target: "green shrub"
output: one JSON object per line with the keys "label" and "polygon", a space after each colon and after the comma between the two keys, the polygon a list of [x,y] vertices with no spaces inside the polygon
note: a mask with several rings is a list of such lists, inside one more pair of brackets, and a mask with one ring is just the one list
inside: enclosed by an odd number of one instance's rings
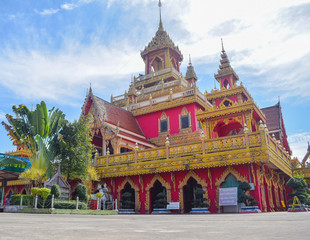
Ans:
{"label": "green shrub", "polygon": [[51,190],[47,188],[41,188],[40,191],[40,195],[43,199],[43,205],[42,207],[44,208],[46,200],[50,194]]}
{"label": "green shrub", "polygon": [[40,190],[41,192],[40,188],[36,187],[33,187],[31,190],[31,192],[33,196],[38,195],[40,195]]}
{"label": "green shrub", "polygon": [[287,183],[287,186],[293,189],[292,193],[289,193],[288,196],[292,197],[292,198],[288,200],[288,203],[292,204],[293,200],[295,196],[298,197],[299,201],[303,204],[308,204],[310,203],[309,194],[310,196],[310,191],[304,178],[302,177],[293,177],[295,178],[291,178]]}
{"label": "green shrub", "polygon": [[22,195],[23,197],[23,203],[21,204],[25,205],[29,205],[28,206],[32,205],[33,200],[33,196],[31,195],[26,195],[16,194],[11,196],[11,204],[14,205],[20,205],[20,199]]}
{"label": "green shrub", "polygon": [[55,184],[51,186],[51,191],[50,195],[54,195],[55,200],[57,198],[61,195],[61,191],[59,185]]}
{"label": "green shrub", "polygon": [[87,191],[86,186],[80,183],[79,183],[76,188],[75,191],[75,196],[78,197],[79,197],[79,201],[87,203],[88,199]]}
{"label": "green shrub", "polygon": [[[76,207],[76,201],[72,200],[74,201],[55,201],[54,208],[57,209],[75,209]],[[79,203],[78,208],[81,209],[87,209],[87,204],[83,202],[78,201],[80,202]]]}
{"label": "green shrub", "polygon": [[40,190],[40,194],[39,194],[45,201],[47,198],[50,194],[51,190],[47,188],[41,188]]}
{"label": "green shrub", "polygon": [[238,187],[241,191],[241,193],[238,198],[238,203],[244,203],[246,207],[247,206],[253,206],[258,203],[260,202],[256,201],[255,201],[254,197],[246,193],[251,190],[251,188],[250,184],[246,182],[241,182]]}
{"label": "green shrub", "polygon": [[208,199],[203,197],[203,196],[206,192],[200,187],[196,186],[198,187],[195,187],[194,192],[195,197],[192,203],[193,207],[196,208],[208,208],[209,206],[209,204],[207,202]]}

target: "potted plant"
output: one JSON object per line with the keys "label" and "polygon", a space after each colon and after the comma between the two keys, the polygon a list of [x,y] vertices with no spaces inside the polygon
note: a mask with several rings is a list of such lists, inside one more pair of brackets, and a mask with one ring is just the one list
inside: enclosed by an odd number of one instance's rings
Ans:
{"label": "potted plant", "polygon": [[256,213],[261,212],[258,206],[253,206],[259,202],[257,201],[255,201],[254,197],[249,194],[249,192],[251,188],[250,184],[246,182],[241,182],[238,187],[241,191],[241,192],[238,198],[238,203],[241,203],[241,207],[239,211],[241,213]]}
{"label": "potted plant", "polygon": [[288,196],[293,198],[288,200],[289,206],[289,207],[288,211],[292,211],[292,204],[294,199],[298,199],[297,202],[299,201],[299,203],[298,204],[294,206],[293,211],[306,211],[308,210],[308,206],[306,206],[310,204],[310,197],[309,199],[310,192],[307,185],[306,181],[305,181],[303,176],[300,176],[292,178],[286,183],[288,187],[292,188],[293,192],[288,194]]}
{"label": "potted plant", "polygon": [[164,189],[163,192],[158,193],[156,196],[156,200],[154,202],[154,206],[153,204],[154,210],[153,208],[152,214],[165,214],[170,213],[170,210],[167,209],[167,205],[169,204],[167,201],[166,195],[166,191]]}
{"label": "potted plant", "polygon": [[128,192],[124,192],[123,194],[122,192],[122,197],[120,201],[121,205],[121,208],[119,210],[119,214],[133,214],[135,213],[134,209],[135,205],[135,201],[134,203],[132,193]]}
{"label": "potted plant", "polygon": [[190,213],[193,214],[201,214],[210,213],[208,209],[209,205],[207,202],[208,199],[203,197],[203,196],[206,192],[200,187],[196,187],[194,190],[194,195],[193,204],[192,202],[193,207]]}

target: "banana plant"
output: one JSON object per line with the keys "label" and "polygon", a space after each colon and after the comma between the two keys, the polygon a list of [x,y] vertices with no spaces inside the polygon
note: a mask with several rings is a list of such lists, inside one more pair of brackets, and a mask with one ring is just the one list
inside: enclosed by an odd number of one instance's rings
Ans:
{"label": "banana plant", "polygon": [[36,109],[32,111],[28,109],[25,105],[19,105],[19,107],[13,106],[13,111],[16,116],[14,117],[9,114],[5,115],[9,124],[2,122],[2,124],[8,132],[9,135],[14,144],[22,146],[27,149],[32,153],[29,157],[32,167],[24,172],[21,176],[22,179],[35,180],[41,183],[44,175],[48,174],[47,170],[50,169],[51,162],[54,161],[55,153],[54,145],[51,143],[53,139],[57,137],[60,130],[66,124],[65,115],[61,110],[52,108],[49,112],[47,109],[45,102],[43,100],[41,103],[36,105]]}

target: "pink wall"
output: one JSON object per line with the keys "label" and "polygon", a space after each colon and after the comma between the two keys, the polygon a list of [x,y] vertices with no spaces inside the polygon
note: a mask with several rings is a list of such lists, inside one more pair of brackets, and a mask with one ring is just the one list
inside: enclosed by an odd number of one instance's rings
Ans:
{"label": "pink wall", "polygon": [[[179,117],[182,111],[183,107],[184,106],[180,106],[178,107],[173,108],[163,111],[157,111],[159,112],[150,113],[145,115],[137,116],[136,119],[147,139],[158,137],[159,131],[159,120],[162,115],[164,111],[165,113],[169,119],[169,123],[170,133],[171,135],[179,133],[180,129],[179,128]],[[191,122],[193,132],[198,130],[198,125],[196,117],[196,111],[200,108],[198,104],[194,103],[185,106],[188,112],[190,113],[191,117]]]}

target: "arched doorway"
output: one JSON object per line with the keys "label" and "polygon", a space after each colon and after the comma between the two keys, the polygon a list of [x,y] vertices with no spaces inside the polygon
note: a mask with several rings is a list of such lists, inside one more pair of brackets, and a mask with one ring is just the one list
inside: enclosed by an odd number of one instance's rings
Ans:
{"label": "arched doorway", "polygon": [[121,206],[119,206],[123,209],[135,209],[135,191],[128,182],[127,182],[124,188],[121,192],[121,201],[120,199]]}
{"label": "arched doorway", "polygon": [[193,204],[192,206],[195,197],[194,194],[194,190],[198,187],[202,188],[203,187],[199,184],[197,182],[193,177],[190,177],[186,184],[183,188],[184,207],[184,213],[188,213],[192,210]]}
{"label": "arched doorway", "polygon": [[[242,192],[242,190],[238,188],[240,183],[234,175],[230,173],[226,178],[225,180],[226,181],[221,184],[221,188],[230,188],[237,187],[238,189],[237,199],[239,199],[239,197]],[[223,206],[223,213],[227,213],[238,212],[238,206]]]}
{"label": "arched doorway", "polygon": [[222,120],[218,122],[213,131],[213,136],[222,137],[228,136],[235,135],[243,133],[243,128],[241,124],[237,121],[233,119],[228,119],[230,120],[226,123]]}
{"label": "arched doorway", "polygon": [[162,186],[163,185],[159,182],[161,181],[156,180],[153,186],[150,190],[150,194],[151,196],[150,195],[151,212],[152,212],[154,208],[154,204],[157,199],[157,195],[162,192],[165,192],[166,194],[166,199],[167,197],[166,188]]}
{"label": "arched doorway", "polygon": [[107,148],[108,151],[109,149],[110,155],[112,155],[114,154],[114,151],[111,141],[108,141]]}

